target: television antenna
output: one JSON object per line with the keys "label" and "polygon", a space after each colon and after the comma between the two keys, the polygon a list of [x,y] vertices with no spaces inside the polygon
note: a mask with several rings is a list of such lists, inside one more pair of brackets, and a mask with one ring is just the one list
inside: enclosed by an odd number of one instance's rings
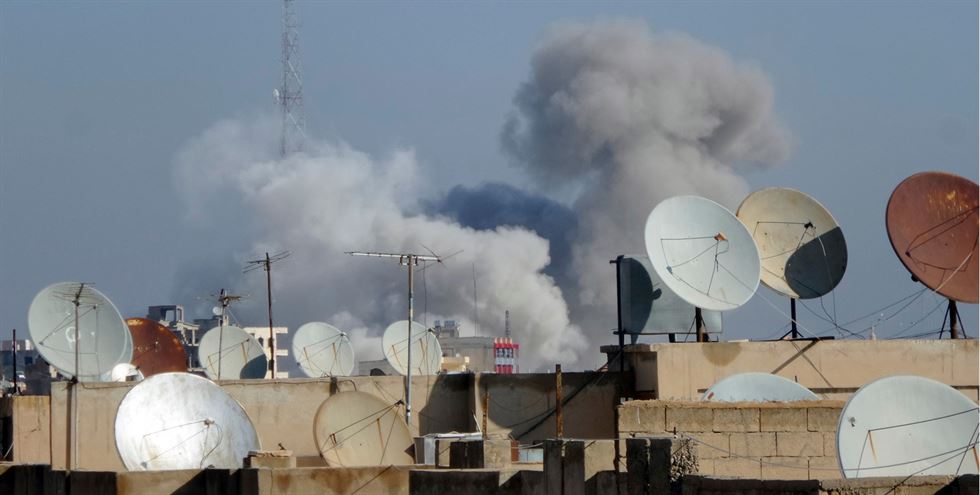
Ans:
{"label": "television antenna", "polygon": [[[222,356],[223,352],[219,352],[224,349],[223,342],[225,322],[228,309],[232,303],[240,301],[245,296],[228,294],[223,287],[218,294],[213,294],[209,296],[218,302],[218,306],[212,307],[212,312],[214,316],[218,317],[219,322],[218,347],[219,351],[218,355],[217,372],[218,379],[220,378],[222,367]],[[200,358],[200,342],[199,345],[199,360]]]}
{"label": "television antenna", "polygon": [[847,251],[844,236],[839,225],[827,209],[816,200],[802,192],[790,188],[775,187],[761,189],[750,194],[738,208],[736,215],[751,233],[760,253],[762,283],[773,290],[790,298],[790,330],[786,335],[795,339],[800,337],[797,325],[796,299],[818,298],[831,292],[843,278],[847,262]]}
{"label": "television antenna", "polygon": [[267,296],[269,327],[269,339],[268,343],[270,354],[269,368],[272,373],[272,378],[276,378],[278,369],[277,367],[275,339],[275,333],[273,325],[271,286],[271,268],[272,264],[283,260],[287,258],[291,255],[291,251],[284,251],[277,254],[270,256],[267,251],[264,258],[255,260],[248,261],[242,273],[247,273],[259,269],[266,271],[267,285]]}
{"label": "television antenna", "polygon": [[948,299],[946,316],[950,319],[950,338],[959,338],[959,319],[956,301],[976,304],[980,298],[978,287],[979,258],[977,225],[980,206],[977,184],[966,178],[943,172],[922,172],[906,178],[893,191],[886,208],[886,225],[890,242],[896,254],[915,280]]}
{"label": "television antenna", "polygon": [[[433,254],[429,255],[422,255],[410,253],[357,252],[344,252],[352,256],[361,256],[397,259],[399,264],[408,267],[408,301],[407,336],[413,335],[411,326],[414,319],[414,275],[415,267],[421,263],[432,261],[441,263],[443,259]],[[410,427],[411,423],[411,390],[412,346],[409,344],[407,354],[407,371],[405,377],[405,400],[406,404],[405,421]]]}

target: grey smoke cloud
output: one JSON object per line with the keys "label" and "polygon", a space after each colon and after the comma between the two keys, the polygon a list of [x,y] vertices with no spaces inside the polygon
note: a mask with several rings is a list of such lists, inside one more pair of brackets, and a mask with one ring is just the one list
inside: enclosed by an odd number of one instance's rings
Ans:
{"label": "grey smoke cloud", "polygon": [[579,191],[572,206],[579,222],[571,253],[578,283],[567,291],[574,318],[592,335],[616,325],[614,274],[607,261],[619,254],[644,252],[642,231],[647,214],[659,201],[678,194],[699,194],[734,209],[749,190],[739,172],[771,166],[787,158],[791,149],[790,137],[773,114],[773,90],[762,72],[750,64],[734,62],[726,53],[683,34],[655,34],[642,22],[623,20],[558,24],[541,40],[532,57],[529,79],[515,92],[514,111],[502,127],[501,140],[504,151],[535,179],[540,190],[551,193],[570,188]]}
{"label": "grey smoke cloud", "polygon": [[[237,208],[237,222],[254,234],[255,243],[228,249],[239,263],[259,253],[292,250],[293,256],[273,270],[276,322],[295,328],[308,321],[327,321],[354,335],[359,360],[382,357],[378,335],[390,322],[406,318],[406,271],[393,260],[345,256],[344,251],[426,252],[423,244],[444,255],[463,250],[442,265],[431,266],[416,278],[417,320],[443,318],[462,320],[465,332],[474,332],[472,279],[474,268],[479,286],[477,301],[481,335],[502,335],[504,312],[510,310],[512,330],[523,346],[522,363],[527,369],[543,368],[554,362],[577,363],[587,343],[578,326],[571,324],[563,295],[553,279],[543,272],[550,260],[547,241],[525,228],[502,226],[482,231],[467,227],[446,216],[424,214],[422,200],[431,195],[412,150],[397,150],[381,160],[357,151],[342,143],[309,142],[309,152],[275,159],[275,136],[267,119],[222,121],[189,142],[178,155],[175,177],[189,210],[189,216],[207,223],[214,212],[230,204]],[[264,314],[264,278],[238,275],[236,291],[251,293],[256,302],[239,310],[240,318],[261,322]]]}

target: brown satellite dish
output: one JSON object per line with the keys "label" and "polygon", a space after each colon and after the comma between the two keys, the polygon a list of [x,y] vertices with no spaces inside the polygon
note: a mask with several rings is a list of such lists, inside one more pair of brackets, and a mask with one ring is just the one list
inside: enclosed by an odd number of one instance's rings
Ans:
{"label": "brown satellite dish", "polygon": [[130,330],[133,341],[133,353],[132,364],[146,377],[165,372],[187,372],[187,356],[182,344],[175,334],[158,322],[144,318],[129,318],[125,321]]}
{"label": "brown satellite dish", "polygon": [[895,188],[888,203],[886,214],[886,225],[891,243],[897,255],[916,280],[951,300],[976,304],[980,298],[978,286],[978,185],[966,178],[943,172],[923,172],[908,177]]}

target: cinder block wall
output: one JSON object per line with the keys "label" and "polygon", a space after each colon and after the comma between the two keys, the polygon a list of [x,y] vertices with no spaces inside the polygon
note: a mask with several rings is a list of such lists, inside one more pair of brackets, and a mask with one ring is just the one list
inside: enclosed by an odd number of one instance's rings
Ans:
{"label": "cinder block wall", "polygon": [[828,400],[786,403],[755,403],[689,402],[647,400],[626,402],[618,407],[618,433],[620,438],[669,433],[693,437],[697,442],[699,458],[699,474],[760,479],[833,479],[841,477],[836,458],[836,433],[838,418],[845,402]]}

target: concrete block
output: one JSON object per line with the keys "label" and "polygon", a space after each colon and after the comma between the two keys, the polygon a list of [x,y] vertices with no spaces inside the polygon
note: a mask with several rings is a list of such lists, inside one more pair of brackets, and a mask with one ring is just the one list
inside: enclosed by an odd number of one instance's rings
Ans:
{"label": "concrete block", "polygon": [[724,459],[714,459],[714,476],[747,478],[750,479],[759,479],[761,475],[760,461],[741,458],[726,458]]}
{"label": "concrete block", "polygon": [[279,450],[277,451],[251,451],[246,458],[244,464],[246,468],[296,468],[296,459],[292,452],[288,450]]}
{"label": "concrete block", "polygon": [[760,423],[760,410],[753,408],[717,408],[713,410],[713,431],[718,432],[754,432],[759,431]]}
{"label": "concrete block", "polygon": [[730,439],[730,451],[735,455],[757,458],[768,457],[776,455],[776,432],[753,432],[751,433],[732,433]]}
{"label": "concrete block", "polygon": [[709,432],[713,431],[713,413],[712,409],[706,408],[697,408],[671,407],[666,409],[666,430],[671,433],[675,428],[679,431],[686,432]]}
{"label": "concrete block", "polygon": [[68,475],[69,493],[88,493],[108,495],[116,495],[116,472],[86,471],[73,471]]}
{"label": "concrete block", "polygon": [[836,408],[807,408],[807,428],[809,431],[832,432],[836,432],[839,419],[842,409]]}
{"label": "concrete block", "polygon": [[824,455],[823,448],[824,439],[822,433],[816,432],[776,432],[776,452],[777,456],[801,457],[819,457]]}
{"label": "concrete block", "polygon": [[450,447],[450,467],[454,469],[470,469],[483,468],[485,460],[484,454],[483,440],[465,440],[452,443]]}
{"label": "concrete block", "polygon": [[730,446],[729,437],[733,434],[725,433],[695,433],[690,435],[700,442],[695,442],[697,453],[700,460],[729,457]]}
{"label": "concrete block", "polygon": [[[617,459],[616,452],[616,440],[584,440],[584,476],[587,481],[598,473],[605,471],[615,471]],[[621,454],[625,460],[625,449],[622,449]],[[625,471],[625,464],[622,464],[621,471]]]}
{"label": "concrete block", "polygon": [[486,468],[499,469],[509,467],[514,460],[516,452],[517,446],[515,442],[509,439],[488,439],[482,441],[483,449],[483,465],[479,467]]}
{"label": "concrete block", "polygon": [[472,471],[466,470],[411,470],[409,474],[409,493],[413,495],[442,495],[446,493],[459,493],[489,494],[498,492],[499,478],[499,472],[487,470]]}
{"label": "concrete block", "polygon": [[807,431],[807,413],[805,408],[765,408],[760,410],[760,417],[761,431]]}
{"label": "concrete block", "polygon": [[663,406],[653,406],[643,402],[629,402],[619,407],[618,428],[621,433],[633,433],[637,432],[646,433],[660,433],[665,432],[666,418],[665,412],[666,408]]}
{"label": "concrete block", "polygon": [[809,465],[806,457],[770,457],[764,459],[761,463],[762,479],[769,480],[793,480],[808,479]]}
{"label": "concrete block", "polygon": [[825,479],[841,479],[842,475],[839,466],[838,459],[834,456],[825,456],[823,457],[813,457],[809,458],[809,478],[822,480]]}
{"label": "concrete block", "polygon": [[436,460],[436,465],[440,467],[450,467],[451,456],[450,447],[454,443],[458,440],[452,439],[435,439]]}
{"label": "concrete block", "polygon": [[836,457],[837,453],[836,432],[823,432],[823,451],[825,456],[829,456]]}
{"label": "concrete block", "polygon": [[581,440],[563,439],[549,439],[545,441],[544,453],[545,492],[549,495],[584,495],[585,485],[585,442]]}

